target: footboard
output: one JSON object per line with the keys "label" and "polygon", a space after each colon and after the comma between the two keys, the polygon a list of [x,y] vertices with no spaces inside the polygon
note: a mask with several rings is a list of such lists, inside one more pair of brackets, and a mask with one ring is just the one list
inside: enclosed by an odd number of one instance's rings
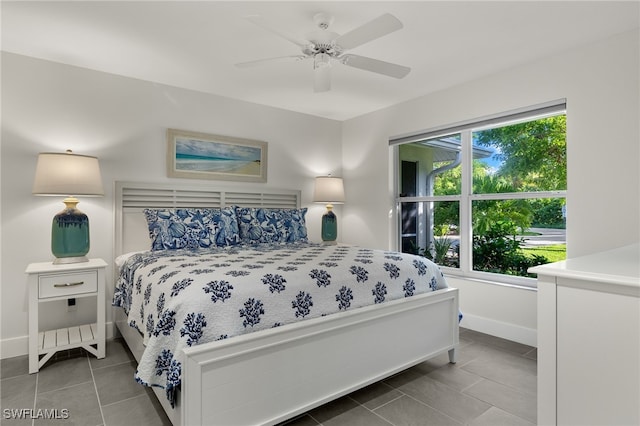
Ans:
{"label": "footboard", "polygon": [[289,325],[190,348],[184,351],[182,390],[180,400],[182,425],[218,424],[222,425],[275,424],[389,376],[448,350],[451,361],[455,361],[455,349],[458,344],[458,290],[450,288],[426,294]]}

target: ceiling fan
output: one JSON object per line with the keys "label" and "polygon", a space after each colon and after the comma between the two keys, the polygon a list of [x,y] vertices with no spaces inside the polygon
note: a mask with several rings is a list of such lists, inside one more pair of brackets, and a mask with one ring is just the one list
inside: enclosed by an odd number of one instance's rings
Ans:
{"label": "ceiling fan", "polygon": [[235,66],[243,68],[261,65],[267,63],[299,61],[309,59],[313,59],[314,79],[314,92],[324,92],[330,90],[331,84],[330,71],[332,63],[338,63],[360,69],[400,79],[406,76],[412,70],[407,67],[363,56],[345,53],[347,51],[398,30],[404,26],[394,15],[384,14],[343,35],[328,30],[334,18],[326,13],[317,13],[313,19],[319,29],[310,33],[303,39],[289,34],[266,22],[258,16],[250,16],[246,18],[255,24],[292,42],[301,48],[302,54],[298,55],[271,58],[239,63]]}

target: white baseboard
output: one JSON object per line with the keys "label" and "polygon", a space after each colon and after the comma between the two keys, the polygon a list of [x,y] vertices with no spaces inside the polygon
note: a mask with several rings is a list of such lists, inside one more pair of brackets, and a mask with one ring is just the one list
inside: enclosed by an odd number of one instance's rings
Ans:
{"label": "white baseboard", "polygon": [[461,327],[467,328],[476,331],[527,345],[537,347],[537,330],[495,320],[486,318],[463,313],[464,317],[460,324]]}
{"label": "white baseboard", "polygon": [[9,339],[4,339],[0,341],[0,359],[5,359],[28,354],[28,336],[23,336]]}
{"label": "white baseboard", "polygon": [[[19,356],[28,355],[28,335],[17,337],[16,338],[4,339],[0,341],[0,359],[10,358]],[[111,322],[106,322],[106,338],[109,339],[114,337],[114,324]]]}

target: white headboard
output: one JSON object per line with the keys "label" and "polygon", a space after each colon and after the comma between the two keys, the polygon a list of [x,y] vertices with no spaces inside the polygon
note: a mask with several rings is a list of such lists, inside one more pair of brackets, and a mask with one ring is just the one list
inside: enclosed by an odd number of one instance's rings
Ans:
{"label": "white headboard", "polygon": [[114,228],[115,232],[114,245],[115,256],[132,251],[146,250],[150,249],[150,242],[146,220],[142,210],[146,208],[219,208],[232,205],[247,207],[286,208],[299,208],[301,192],[297,190],[290,190],[258,188],[224,188],[211,183],[198,185],[179,183],[159,183],[127,182],[115,181],[115,221]]}

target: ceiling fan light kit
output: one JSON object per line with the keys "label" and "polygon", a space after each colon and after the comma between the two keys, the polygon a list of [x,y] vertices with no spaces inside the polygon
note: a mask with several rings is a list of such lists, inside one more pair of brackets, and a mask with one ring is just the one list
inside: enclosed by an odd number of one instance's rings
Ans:
{"label": "ceiling fan light kit", "polygon": [[341,35],[328,30],[333,21],[333,17],[325,13],[319,13],[313,16],[314,22],[319,29],[312,32],[303,40],[265,22],[258,16],[246,17],[253,23],[290,41],[300,47],[303,55],[298,55],[264,59],[236,64],[239,68],[243,68],[277,62],[286,62],[313,59],[314,81],[314,92],[324,92],[330,90],[330,70],[332,61],[347,66],[399,79],[403,78],[412,70],[407,67],[363,56],[344,53],[345,51],[359,46],[398,30],[404,26],[394,15],[385,14],[366,23],[345,34]]}
{"label": "ceiling fan light kit", "polygon": [[330,57],[328,54],[324,53],[318,53],[314,55],[314,69],[325,67],[329,67],[331,65],[330,62]]}

